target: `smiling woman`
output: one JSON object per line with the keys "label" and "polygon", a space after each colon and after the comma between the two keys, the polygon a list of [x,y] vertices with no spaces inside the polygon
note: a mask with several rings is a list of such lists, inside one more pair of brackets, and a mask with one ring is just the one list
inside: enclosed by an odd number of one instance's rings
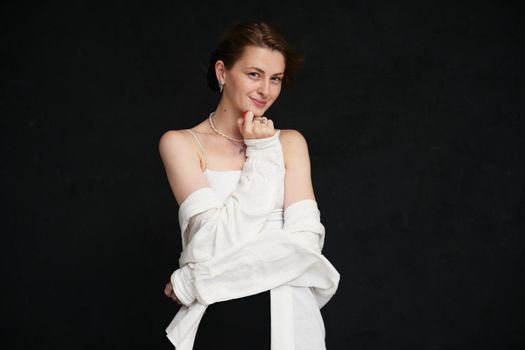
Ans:
{"label": "smiling woman", "polygon": [[[281,91],[281,81],[284,74],[285,66],[284,56],[280,52],[265,48],[253,46],[247,46],[244,50],[242,55],[229,70],[226,68],[225,64],[222,60],[218,60],[215,65],[215,69],[218,73],[219,77],[219,86],[223,87],[223,94],[228,96],[222,99],[224,108],[233,108],[241,110],[252,110],[256,117],[263,115],[264,111],[268,109],[278,97]],[[229,106],[225,106],[226,102],[233,103]]]}
{"label": "smiling woman", "polygon": [[220,91],[220,82],[218,81],[215,69],[215,65],[218,60],[222,61],[227,69],[231,69],[243,54],[245,49],[248,47],[266,48],[280,53],[283,57],[286,70],[278,73],[282,73],[282,80],[285,85],[289,85],[293,82],[294,78],[302,63],[302,56],[292,50],[289,44],[268,24],[264,22],[246,23],[238,25],[231,31],[224,34],[220,39],[217,49],[214,50],[210,56],[209,66],[207,74],[207,79],[209,87],[215,91]]}
{"label": "smiling woman", "polygon": [[285,349],[324,350],[324,327],[320,310],[336,291],[339,280],[338,272],[321,254],[324,232],[311,181],[309,155],[306,141],[299,131],[274,129],[274,121],[263,115],[280,95],[282,87],[291,83],[302,59],[275,30],[263,21],[240,24],[222,37],[217,48],[211,55],[207,81],[210,88],[221,93],[217,108],[199,124],[190,129],[168,131],[160,138],[159,149],[170,185],[178,204],[183,248],[179,264],[166,286],[165,294],[182,306],[167,330],[168,336],[177,349]]}

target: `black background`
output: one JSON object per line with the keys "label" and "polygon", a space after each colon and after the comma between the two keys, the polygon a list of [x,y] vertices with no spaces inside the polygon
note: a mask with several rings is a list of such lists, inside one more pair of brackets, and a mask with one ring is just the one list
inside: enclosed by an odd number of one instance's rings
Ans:
{"label": "black background", "polygon": [[324,310],[328,349],[518,349],[525,344],[523,236],[525,224],[523,13],[517,3],[498,1],[326,1],[313,5],[279,1],[232,3],[225,2],[85,3],[4,2],[1,6],[1,141],[2,215],[1,326],[3,349],[171,349],[164,330],[178,308],[163,295],[164,284],[177,265],[180,249],[177,206],[166,179],[158,151],[158,139],[167,130],[193,127],[217,106],[218,94],[207,89],[204,68],[219,35],[241,21],[259,19],[270,21],[307,59],[294,87],[285,91],[268,113],[277,127],[297,129],[308,139],[315,192],[327,234],[324,253],[342,274],[338,292]]}

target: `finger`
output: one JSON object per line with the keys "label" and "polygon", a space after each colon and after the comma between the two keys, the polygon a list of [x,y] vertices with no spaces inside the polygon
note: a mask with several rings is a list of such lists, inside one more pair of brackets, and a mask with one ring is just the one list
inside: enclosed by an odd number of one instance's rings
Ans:
{"label": "finger", "polygon": [[259,136],[263,131],[265,127],[265,123],[264,125],[260,120],[261,119],[254,119],[253,124],[252,130],[253,134],[257,135]]}
{"label": "finger", "polygon": [[251,127],[253,124],[254,115],[252,111],[249,110],[245,112],[244,123],[245,128],[249,126]]}
{"label": "finger", "polygon": [[259,138],[264,138],[273,136],[275,133],[273,126],[267,125],[266,124],[258,130],[259,136]]}
{"label": "finger", "polygon": [[239,130],[243,136],[250,130],[247,122],[246,117],[249,111],[247,110],[242,113],[240,118],[237,119],[237,125],[238,123]]}
{"label": "finger", "polygon": [[245,117],[245,113],[243,113],[242,116],[237,119],[237,123],[239,130],[239,131],[243,131],[244,127]]}
{"label": "finger", "polygon": [[254,124],[254,128],[258,127],[260,131],[261,130],[265,130],[271,125],[273,128],[273,122],[272,120],[265,117],[258,117],[260,118],[256,118]]}
{"label": "finger", "polygon": [[172,300],[176,302],[177,304],[182,305],[182,304],[175,294],[174,294],[172,298]]}

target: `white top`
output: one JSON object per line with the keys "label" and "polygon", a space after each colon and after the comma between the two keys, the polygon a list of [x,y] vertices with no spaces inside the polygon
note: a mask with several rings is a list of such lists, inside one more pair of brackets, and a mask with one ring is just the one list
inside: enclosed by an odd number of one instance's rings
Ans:
{"label": "white top", "polygon": [[231,194],[237,185],[241,174],[241,170],[237,170],[221,171],[215,170],[205,169],[204,173],[211,188],[215,190],[221,199],[224,200]]}
{"label": "white top", "polygon": [[[237,186],[241,176],[242,170],[214,170],[207,168],[207,161],[208,159],[206,151],[199,139],[198,136],[189,129],[186,129],[195,139],[203,153],[206,168],[204,172],[203,172],[207,179],[209,186],[216,191],[219,196],[223,201],[227,199]],[[283,186],[279,188],[276,198],[275,206],[268,221],[272,221],[272,227],[282,228],[283,222],[284,194],[284,183]]]}

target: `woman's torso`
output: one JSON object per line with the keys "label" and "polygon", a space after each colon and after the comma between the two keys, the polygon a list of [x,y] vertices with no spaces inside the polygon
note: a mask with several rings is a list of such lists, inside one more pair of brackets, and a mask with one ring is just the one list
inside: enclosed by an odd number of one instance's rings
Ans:
{"label": "woman's torso", "polygon": [[[212,304],[208,306],[205,314],[200,322],[194,345],[194,350],[219,349],[227,349],[234,350],[238,349],[269,350],[271,341],[271,303],[270,290],[258,294]],[[186,129],[194,138],[203,153],[205,168],[203,172],[211,188],[215,190],[222,200],[226,200],[235,189],[241,177],[242,170],[215,170],[207,168],[207,153],[197,135],[190,130]],[[282,228],[283,220],[284,186],[281,186],[282,190],[278,194],[273,210],[265,227],[273,227]]]}
{"label": "woman's torso", "polygon": [[[216,191],[216,192],[222,200],[226,200],[230,194],[234,191],[241,177],[242,170],[216,170],[208,168],[209,158],[208,153],[201,141],[198,134],[189,129],[186,129],[193,137],[201,150],[203,155],[204,170],[203,173],[207,180],[210,187]],[[284,186],[280,186],[275,201],[274,209],[269,218],[269,225],[275,225],[272,227],[277,227],[281,228],[283,223],[284,193]]]}

